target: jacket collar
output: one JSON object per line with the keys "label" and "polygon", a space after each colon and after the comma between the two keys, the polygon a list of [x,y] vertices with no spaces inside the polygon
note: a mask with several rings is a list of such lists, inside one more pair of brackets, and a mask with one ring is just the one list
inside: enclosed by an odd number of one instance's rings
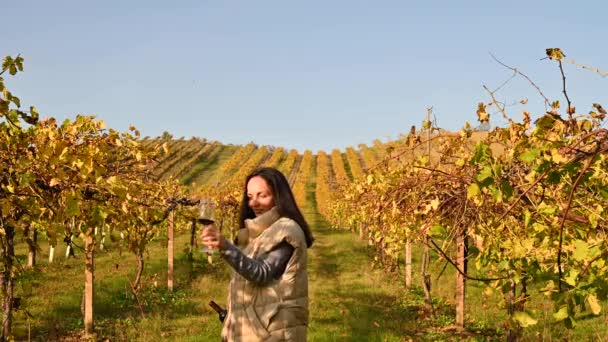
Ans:
{"label": "jacket collar", "polygon": [[263,232],[267,228],[277,221],[280,217],[276,206],[259,216],[253,219],[245,219],[245,226],[248,231],[248,235],[249,240],[253,240]]}

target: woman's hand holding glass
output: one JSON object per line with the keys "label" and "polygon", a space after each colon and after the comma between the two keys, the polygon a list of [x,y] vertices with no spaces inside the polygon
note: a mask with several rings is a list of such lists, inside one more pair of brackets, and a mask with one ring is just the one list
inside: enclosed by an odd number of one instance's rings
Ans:
{"label": "woman's hand holding glass", "polygon": [[213,250],[224,250],[224,238],[219,229],[216,228],[214,224],[204,225],[201,237],[203,244],[208,248],[207,253]]}
{"label": "woman's hand holding glass", "polygon": [[215,226],[216,203],[209,199],[202,199],[200,203],[200,214],[198,220],[203,226],[201,237],[201,239],[204,245],[202,252],[211,255],[214,250],[223,249],[223,237],[220,231]]}

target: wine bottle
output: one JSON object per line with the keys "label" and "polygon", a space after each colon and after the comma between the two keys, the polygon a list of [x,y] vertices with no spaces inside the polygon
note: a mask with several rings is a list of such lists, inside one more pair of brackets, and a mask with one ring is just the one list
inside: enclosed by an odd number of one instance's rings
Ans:
{"label": "wine bottle", "polygon": [[218,313],[219,319],[223,324],[227,314],[227,310],[226,309],[222,309],[219,305],[212,300],[208,303],[211,308]]}

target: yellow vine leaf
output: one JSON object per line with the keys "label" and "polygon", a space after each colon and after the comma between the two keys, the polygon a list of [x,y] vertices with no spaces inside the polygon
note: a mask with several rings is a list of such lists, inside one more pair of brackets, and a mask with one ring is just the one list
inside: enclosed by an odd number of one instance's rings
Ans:
{"label": "yellow vine leaf", "polygon": [[601,312],[602,307],[601,306],[600,302],[595,294],[589,294],[586,299],[593,314],[598,316]]}
{"label": "yellow vine leaf", "polygon": [[560,48],[547,48],[546,51],[547,56],[551,59],[554,60],[560,61],[566,56]]}
{"label": "yellow vine leaf", "polygon": [[483,102],[479,102],[478,105],[477,113],[478,121],[482,123],[486,123],[489,122],[489,118],[490,118],[489,114],[487,113],[485,104]]}
{"label": "yellow vine leaf", "polygon": [[520,311],[514,313],[513,317],[522,327],[526,327],[531,326],[537,324],[538,321],[530,316],[528,313]]}

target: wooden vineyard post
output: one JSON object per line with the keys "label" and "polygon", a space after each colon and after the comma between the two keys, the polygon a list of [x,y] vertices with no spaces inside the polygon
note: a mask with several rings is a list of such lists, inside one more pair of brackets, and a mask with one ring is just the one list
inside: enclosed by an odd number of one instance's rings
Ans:
{"label": "wooden vineyard post", "polygon": [[174,282],[173,276],[174,270],[174,213],[172,210],[169,215],[168,236],[168,263],[167,284],[169,292],[173,292]]}
{"label": "wooden vineyard post", "polygon": [[[29,248],[28,255],[28,262],[27,267],[31,268],[35,267],[36,263],[36,254],[37,234],[37,230],[33,228],[31,239],[28,244]],[[27,239],[30,239],[29,235]]]}
{"label": "wooden vineyard post", "polygon": [[54,257],[54,255],[55,247],[51,245],[49,247],[49,257],[48,261],[49,263],[53,263]]}
{"label": "wooden vineyard post", "polygon": [[361,223],[360,225],[359,234],[359,239],[364,240],[366,239],[366,227],[365,223]]}
{"label": "wooden vineyard post", "polygon": [[73,239],[73,235],[71,232],[70,235],[66,243],[67,243],[66,251],[65,254],[65,258],[68,259],[70,255],[74,256],[73,246],[72,248]]}
{"label": "wooden vineyard post", "polygon": [[424,249],[421,267],[421,275],[423,284],[423,288],[425,297],[425,305],[427,309],[431,311],[433,310],[431,292],[431,275],[427,272],[430,264],[430,247],[428,246],[429,242],[430,244],[428,235],[425,235],[424,240],[425,240],[424,245]]}
{"label": "wooden vineyard post", "polygon": [[105,230],[105,225],[100,228],[101,232],[100,246],[100,250],[103,251],[105,247],[105,239],[106,235]]}
{"label": "wooden vineyard post", "polygon": [[12,305],[14,294],[14,277],[12,276],[15,258],[14,245],[15,228],[9,225],[8,225],[4,227],[5,235],[2,244],[2,252],[6,255],[5,260],[0,277],[0,283],[2,295],[2,332],[0,336],[0,341],[4,341],[8,340],[12,334],[13,308]]}
{"label": "wooden vineyard post", "polygon": [[188,259],[189,261],[193,261],[194,257],[194,252],[196,241],[196,232],[197,228],[196,224],[196,220],[193,219],[191,223],[190,242]]}
{"label": "wooden vineyard post", "polygon": [[405,249],[405,281],[406,289],[410,289],[411,288],[412,280],[412,244],[410,239],[407,239]]}
{"label": "wooden vineyard post", "polygon": [[94,232],[90,228],[85,236],[85,302],[84,319],[85,335],[87,338],[94,335],[94,322],[93,318],[94,296]]}
{"label": "wooden vineyard post", "polygon": [[456,325],[461,328],[464,328],[465,304],[466,280],[465,276],[467,271],[466,266],[466,236],[465,232],[461,232],[457,238],[457,265],[458,269],[463,272],[457,272],[456,299]]}

